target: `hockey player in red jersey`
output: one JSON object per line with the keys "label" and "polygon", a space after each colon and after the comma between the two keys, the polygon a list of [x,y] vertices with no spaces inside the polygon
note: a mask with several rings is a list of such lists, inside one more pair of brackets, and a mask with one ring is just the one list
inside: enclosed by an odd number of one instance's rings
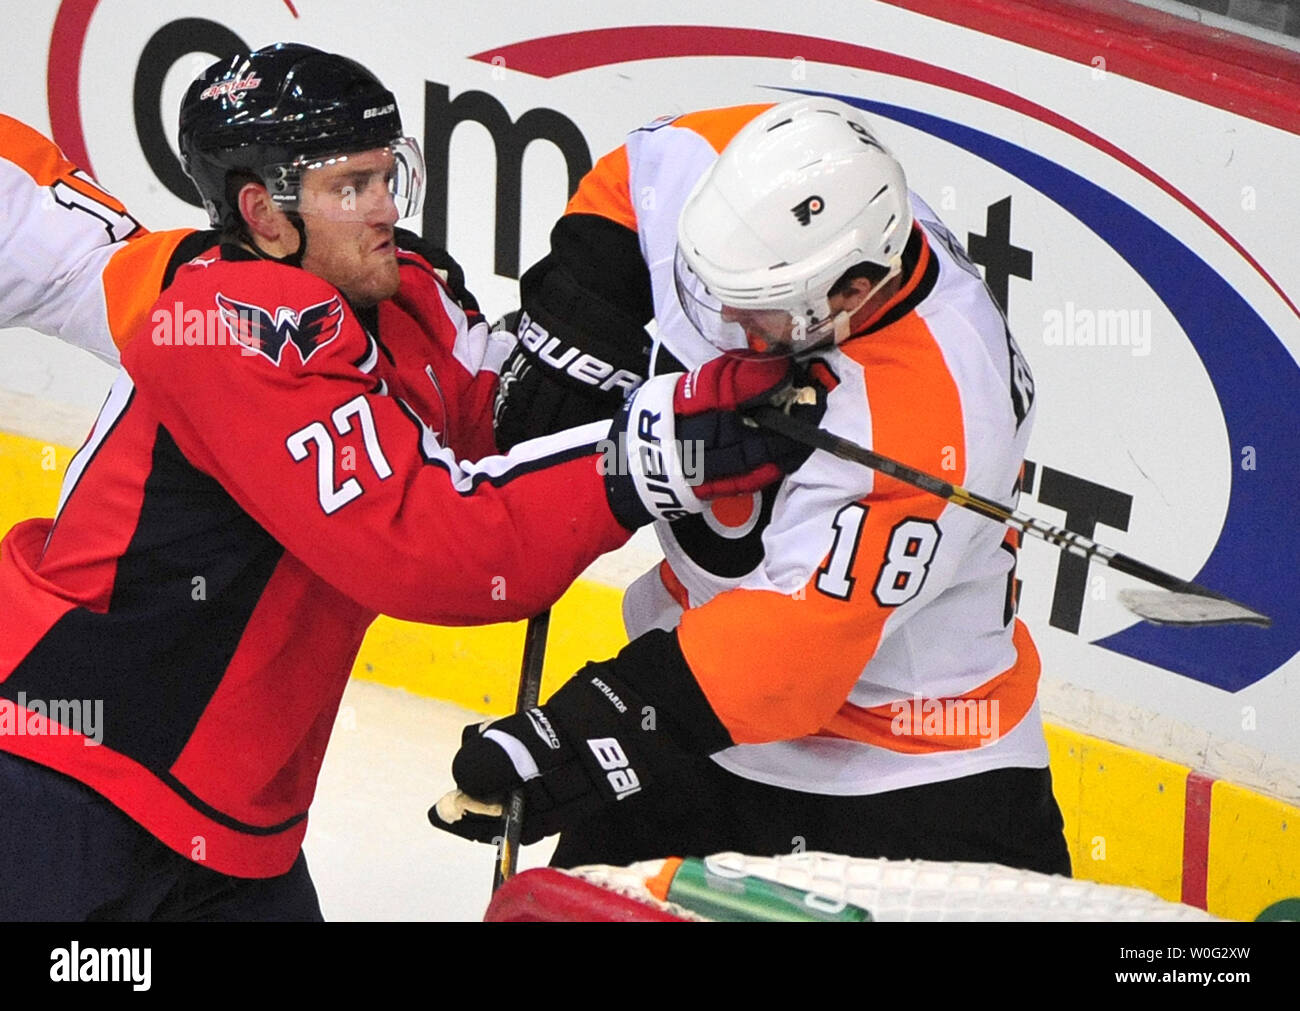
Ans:
{"label": "hockey player in red jersey", "polygon": [[[522,618],[549,606],[594,557],[621,544],[636,525],[700,510],[708,497],[766,484],[798,461],[785,443],[757,436],[729,410],[765,396],[785,380],[785,366],[731,362],[642,386],[613,427],[607,420],[533,440],[495,457],[491,417],[500,365],[514,338],[493,333],[426,257],[401,247],[394,222],[417,208],[423,161],[402,130],[395,98],[360,64],[304,46],[280,45],[216,64],[187,90],[180,116],[181,155],[220,235],[139,236],[109,250],[69,238],[82,255],[50,309],[39,309],[38,264],[1,292],[5,320],[128,328],[120,373],[92,431],[67,471],[56,519],[19,523],[0,547],[0,919],[320,918],[299,844],[342,689],[366,628],[379,612],[418,621],[465,625]],[[64,185],[90,201],[103,194],[37,137],[7,123],[6,197]],[[132,282],[156,293],[165,279],[171,283],[157,303],[114,295]],[[703,447],[703,471],[684,473],[681,443]],[[73,726],[66,715],[82,702],[97,707],[97,719]],[[93,349],[110,358],[114,343],[101,336]]]}
{"label": "hockey player in red jersey", "polygon": [[[500,830],[481,805],[524,785],[525,841],[561,831],[554,864],[572,866],[734,850],[763,855],[807,849],[870,857],[987,861],[1041,871],[1070,872],[1036,698],[1039,663],[1032,639],[1014,612],[1016,537],[998,526],[863,467],[817,452],[774,487],[712,503],[706,514],[655,525],[666,560],[631,586],[623,605],[631,643],[610,661],[589,665],[540,708],[467,730],[452,770],[457,787],[430,815],[436,826],[485,842]],[[907,189],[902,170],[858,110],[840,101],[808,97],[776,105],[709,110],[652,122],[596,163],[551,234],[551,253],[521,278],[520,344],[505,365],[497,435],[506,443],[613,411],[616,401],[562,367],[572,347],[640,377],[717,360],[721,350],[792,354],[804,385],[821,391],[824,429],[999,500],[1014,500],[1033,415],[1033,378],[977,270],[933,211]]]}

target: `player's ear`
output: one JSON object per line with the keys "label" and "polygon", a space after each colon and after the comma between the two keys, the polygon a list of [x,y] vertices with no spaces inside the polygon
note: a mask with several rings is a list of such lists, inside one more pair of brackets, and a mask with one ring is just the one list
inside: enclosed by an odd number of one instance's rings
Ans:
{"label": "player's ear", "polygon": [[237,197],[238,209],[251,237],[262,247],[273,247],[286,243],[297,246],[297,234],[284,212],[275,204],[265,186],[259,182],[247,181],[240,187]]}

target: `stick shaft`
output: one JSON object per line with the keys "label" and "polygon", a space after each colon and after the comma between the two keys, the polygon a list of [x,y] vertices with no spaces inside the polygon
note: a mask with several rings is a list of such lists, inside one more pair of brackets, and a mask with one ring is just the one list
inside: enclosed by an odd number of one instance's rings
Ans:
{"label": "stick shaft", "polygon": [[757,423],[795,441],[821,449],[837,457],[858,463],[1021,531],[1086,559],[1091,559],[1164,589],[1227,600],[1231,599],[1198,584],[1185,580],[1109,548],[1077,533],[1053,525],[1024,513],[1010,509],[995,501],[884,456],[787,414],[777,407],[764,406],[749,413]]}
{"label": "stick shaft", "polygon": [[[549,609],[529,619],[526,630],[515,712],[523,712],[536,706],[539,700],[550,615]],[[515,874],[524,813],[524,798],[522,789],[515,789],[510,795],[503,822],[501,843],[498,849],[492,889],[494,893],[508,879]]]}

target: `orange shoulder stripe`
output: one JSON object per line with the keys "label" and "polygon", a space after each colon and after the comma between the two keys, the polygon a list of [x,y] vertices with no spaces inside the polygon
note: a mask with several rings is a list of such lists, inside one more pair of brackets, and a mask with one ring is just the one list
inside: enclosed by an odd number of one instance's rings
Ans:
{"label": "orange shoulder stripe", "polygon": [[[873,334],[847,341],[839,349],[861,367],[872,418],[872,448],[882,454],[956,484],[964,483],[966,470],[964,422],[959,392],[938,344],[925,321],[913,312]],[[913,488],[877,472],[872,497],[915,494]]]}
{"label": "orange shoulder stripe", "polygon": [[127,214],[125,206],[113,196],[82,178],[74,175],[79,168],[66,158],[58,147],[52,141],[20,121],[8,116],[0,115],[0,155],[26,172],[38,186],[48,186],[59,180],[87,196],[119,213]]}
{"label": "orange shoulder stripe", "polygon": [[142,325],[150,319],[150,311],[158,299],[168,264],[179,243],[194,232],[191,228],[146,234],[131,240],[113,255],[103,270],[102,280],[110,332],[120,351]]}
{"label": "orange shoulder stripe", "polygon": [[678,117],[674,122],[674,126],[691,129],[705,139],[719,153],[743,127],[763,112],[772,107],[773,102],[691,112]]}
{"label": "orange shoulder stripe", "polygon": [[[565,213],[582,213],[603,216],[636,232],[638,226],[635,206],[629,188],[630,171],[627,150],[625,144],[601,157],[583,179],[565,208]],[[675,119],[672,125],[690,129],[706,140],[719,153],[739,130],[759,114],[771,107],[771,103],[690,112]]]}
{"label": "orange shoulder stripe", "polygon": [[566,214],[579,213],[599,215],[623,225],[633,231],[637,230],[637,220],[629,189],[629,167],[626,148],[621,146],[602,157],[584,177],[564,210]]}

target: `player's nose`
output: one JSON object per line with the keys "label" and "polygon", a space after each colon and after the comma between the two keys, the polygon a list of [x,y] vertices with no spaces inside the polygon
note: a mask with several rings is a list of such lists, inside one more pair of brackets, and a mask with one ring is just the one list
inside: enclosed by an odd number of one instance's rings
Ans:
{"label": "player's nose", "polygon": [[399,220],[399,214],[393,194],[385,188],[381,197],[376,203],[369,217],[371,223],[377,225],[391,227]]}

